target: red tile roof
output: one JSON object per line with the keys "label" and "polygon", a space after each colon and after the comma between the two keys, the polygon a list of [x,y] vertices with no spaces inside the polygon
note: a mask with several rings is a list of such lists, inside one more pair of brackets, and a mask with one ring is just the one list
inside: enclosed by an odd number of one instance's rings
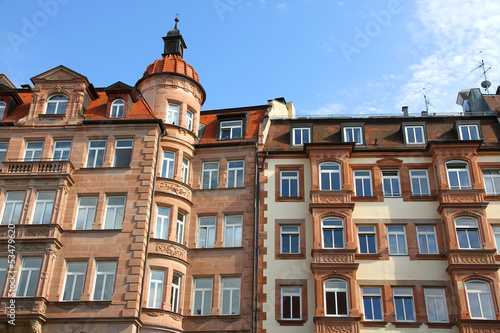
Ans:
{"label": "red tile roof", "polygon": [[163,72],[174,72],[182,74],[192,78],[198,82],[199,82],[199,77],[191,65],[187,64],[180,56],[176,55],[167,55],[162,59],[157,60],[148,66],[144,74],[144,76],[151,74]]}

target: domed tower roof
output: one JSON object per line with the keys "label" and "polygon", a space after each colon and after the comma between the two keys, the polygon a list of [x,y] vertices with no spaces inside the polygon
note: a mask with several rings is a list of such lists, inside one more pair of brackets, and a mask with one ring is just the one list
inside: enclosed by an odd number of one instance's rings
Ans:
{"label": "domed tower roof", "polygon": [[198,75],[191,65],[187,64],[179,55],[171,54],[167,55],[162,59],[157,60],[153,63],[149,65],[144,73],[144,77],[145,76],[156,73],[167,72],[173,72],[181,74],[189,77],[199,82],[199,77]]}

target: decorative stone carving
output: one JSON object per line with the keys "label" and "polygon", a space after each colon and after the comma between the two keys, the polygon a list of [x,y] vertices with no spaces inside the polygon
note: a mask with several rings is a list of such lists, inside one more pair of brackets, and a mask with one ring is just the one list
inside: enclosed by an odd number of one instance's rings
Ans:
{"label": "decorative stone carving", "polygon": [[50,230],[46,228],[42,229],[29,229],[24,231],[24,236],[29,237],[48,237],[50,233]]}
{"label": "decorative stone carving", "polygon": [[352,253],[333,253],[319,252],[315,251],[314,254],[314,261],[317,263],[353,263],[354,261],[354,254]]}
{"label": "decorative stone carving", "polygon": [[95,309],[101,309],[105,308],[109,306],[110,302],[90,302],[86,303],[87,307]]}
{"label": "decorative stone carving", "polygon": [[174,321],[182,321],[183,318],[184,317],[176,313],[170,312],[169,315]]}
{"label": "decorative stone carving", "polygon": [[153,252],[156,252],[179,258],[183,260],[187,260],[187,254],[185,250],[173,244],[155,243],[153,248]]}
{"label": "decorative stone carving", "polygon": [[64,80],[70,80],[74,79],[74,77],[64,71],[58,71],[45,77],[45,80],[55,81],[59,80],[63,81]]}
{"label": "decorative stone carving", "polygon": [[168,181],[159,181],[157,184],[157,190],[169,193],[186,198],[186,199],[191,200],[191,196],[192,196],[191,190],[185,186],[181,184],[175,183]]}
{"label": "decorative stone carving", "polygon": [[166,315],[165,312],[159,311],[149,310],[151,311],[147,311],[145,312],[148,316],[155,317],[162,317]]}
{"label": "decorative stone carving", "polygon": [[31,323],[31,332],[34,333],[41,333],[42,331],[42,327],[41,323],[37,320],[31,320],[30,325]]}
{"label": "decorative stone carving", "polygon": [[351,325],[341,324],[336,324],[332,325],[325,325],[324,333],[350,333],[352,332],[351,327]]}
{"label": "decorative stone carving", "polygon": [[82,304],[79,302],[57,302],[55,303],[56,307],[61,308],[66,310],[70,310],[76,308]]}

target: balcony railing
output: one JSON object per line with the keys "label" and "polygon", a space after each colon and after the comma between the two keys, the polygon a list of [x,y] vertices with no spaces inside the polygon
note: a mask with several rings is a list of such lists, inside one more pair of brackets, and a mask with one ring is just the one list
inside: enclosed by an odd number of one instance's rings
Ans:
{"label": "balcony railing", "polygon": [[18,175],[26,176],[49,175],[67,176],[71,174],[74,168],[70,161],[54,161],[50,160],[30,161],[14,161],[10,160],[2,162],[1,174],[4,175],[20,176]]}

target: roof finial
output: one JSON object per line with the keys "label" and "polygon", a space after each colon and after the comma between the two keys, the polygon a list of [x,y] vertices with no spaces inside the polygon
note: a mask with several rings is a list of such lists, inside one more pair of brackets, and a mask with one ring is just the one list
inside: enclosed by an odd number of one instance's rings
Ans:
{"label": "roof finial", "polygon": [[178,25],[177,27],[179,20],[179,13],[177,13],[176,16],[175,21],[174,19],[175,23],[174,29],[178,29]]}

